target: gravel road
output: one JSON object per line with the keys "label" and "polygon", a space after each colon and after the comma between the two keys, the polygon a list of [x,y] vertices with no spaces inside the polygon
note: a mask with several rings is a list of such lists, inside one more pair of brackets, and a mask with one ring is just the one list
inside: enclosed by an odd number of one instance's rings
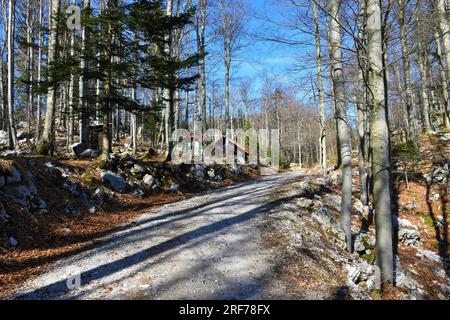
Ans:
{"label": "gravel road", "polygon": [[291,181],[301,179],[302,173],[289,172],[243,183],[207,193],[181,202],[171,204],[149,212],[111,234],[98,240],[98,246],[81,254],[59,261],[50,267],[44,274],[24,285],[13,298],[18,299],[262,299],[283,298],[287,296],[283,288],[271,281],[277,255],[267,248],[262,241],[259,226],[264,223],[263,214],[274,205],[274,189]]}

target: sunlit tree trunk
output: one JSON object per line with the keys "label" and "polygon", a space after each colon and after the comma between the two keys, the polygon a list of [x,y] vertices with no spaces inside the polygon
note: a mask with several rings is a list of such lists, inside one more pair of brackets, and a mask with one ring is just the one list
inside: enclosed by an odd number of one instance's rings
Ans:
{"label": "sunlit tree trunk", "polygon": [[201,2],[200,9],[201,7],[201,20],[200,18],[201,23],[200,34],[200,45],[201,67],[201,75],[200,73],[201,81],[201,94],[202,116],[202,126],[203,130],[207,130],[207,122],[206,105],[207,101],[206,88],[206,49],[205,36],[206,24],[207,4],[207,0],[200,0]]}
{"label": "sunlit tree trunk", "polygon": [[[174,127],[174,89],[172,86],[173,81],[172,77],[175,75],[170,74],[168,79],[167,79],[170,87],[164,89],[164,98],[166,117],[165,122],[166,132],[167,154],[166,161],[172,161],[172,154],[174,143],[171,138]],[[164,49],[166,56],[172,56],[172,34],[168,34],[168,45]],[[173,12],[173,0],[167,0],[166,15],[171,16]]]}
{"label": "sunlit tree trunk", "polygon": [[342,46],[339,9],[340,7],[340,0],[330,0],[330,7],[331,22],[330,33],[330,40],[332,64],[332,78],[335,96],[334,97],[336,108],[336,117],[338,121],[339,137],[342,161],[342,208],[341,212],[342,218],[342,225],[345,233],[348,250],[352,250],[351,220],[352,214],[352,174],[351,151],[349,132],[349,127],[347,117],[347,104],[344,74],[342,60]]}
{"label": "sunlit tree trunk", "polygon": [[367,128],[366,130],[367,122],[366,123],[367,118],[366,114],[367,112],[365,82],[363,75],[363,71],[359,70],[358,74],[358,78],[355,82],[356,91],[357,91],[355,98],[356,102],[357,114],[357,128],[359,140],[358,151],[358,165],[360,185],[360,200],[364,205],[368,205],[369,200],[368,189],[368,179],[366,167],[366,154]]}
{"label": "sunlit tree trunk", "polygon": [[[54,148],[54,129],[56,106],[56,87],[53,83],[48,89],[47,96],[46,113],[44,129],[40,143],[37,152],[40,154],[48,155],[53,154]],[[60,12],[60,0],[51,0],[49,24],[50,33],[48,43],[48,67],[51,68],[58,55],[57,49],[59,20]],[[51,71],[48,77],[50,83],[53,78]]]}
{"label": "sunlit tree trunk", "polygon": [[[446,64],[445,72],[446,72],[447,81],[450,81],[450,29],[449,18],[446,11],[446,0],[436,0],[435,3],[437,10],[439,20],[439,24],[442,37],[443,41],[443,51]],[[450,117],[450,109],[449,111],[450,106],[447,106],[447,116]],[[448,96],[450,96],[450,86],[447,86]]]}
{"label": "sunlit tree trunk", "polygon": [[438,69],[439,67],[439,77],[441,84],[441,93],[443,101],[443,107],[442,113],[443,121],[446,127],[450,127],[450,107],[448,83],[448,80],[446,72],[444,58],[442,50],[441,41],[439,32],[435,32],[435,39],[437,56],[439,64]]}
{"label": "sunlit tree trunk", "polygon": [[[138,141],[137,137],[138,131],[137,120],[137,116],[136,112],[131,112],[130,115],[131,119],[130,123],[131,129],[131,134],[132,150],[133,154],[137,154]],[[131,99],[136,102],[137,96],[137,87],[136,78],[137,74],[136,69],[134,73],[133,85],[131,91]],[[133,57],[134,63],[138,63],[138,38],[137,40],[138,35],[136,33],[135,35],[135,49],[133,53]]]}
{"label": "sunlit tree trunk", "polygon": [[[84,73],[87,69],[86,61],[85,57],[86,51],[87,32],[86,28],[82,26],[81,35],[81,51],[80,64],[81,74],[79,78],[79,109],[81,113],[79,128],[80,128],[80,142],[87,147],[89,143],[89,113],[88,107],[86,102],[86,98],[88,89],[88,82],[85,78]],[[83,0],[83,10],[90,10],[90,0]]]}
{"label": "sunlit tree trunk", "polygon": [[34,51],[33,34],[33,30],[31,0],[27,0],[27,12],[26,23],[27,33],[28,55],[27,67],[28,77],[29,82],[27,90],[27,124],[28,128],[27,129],[29,134],[31,132],[34,112],[34,89],[33,85],[34,77]]}
{"label": "sunlit tree trunk", "polygon": [[9,148],[14,149],[18,144],[17,136],[16,132],[14,115],[15,103],[15,58],[15,16],[16,0],[9,0],[8,17],[8,58],[7,62],[8,68],[7,93],[8,103],[8,116]]}
{"label": "sunlit tree trunk", "polygon": [[[340,168],[342,164],[342,160],[340,143],[339,136],[339,120],[335,115],[334,120],[336,134],[336,146],[335,150],[337,151],[336,168]],[[330,57],[330,64],[329,73],[330,79],[333,79],[333,68],[331,67],[332,61],[331,37],[330,30],[330,25],[329,20],[327,15],[326,17],[326,23],[325,23],[327,38],[328,50]],[[330,91],[332,96],[335,96],[334,87],[333,81],[330,81]],[[332,98],[333,113],[336,115],[336,100]]]}
{"label": "sunlit tree trunk", "polygon": [[428,93],[428,81],[427,72],[426,51],[422,50],[419,54],[419,59],[418,59],[420,71],[421,83],[422,107],[422,114],[424,121],[424,126],[425,132],[429,134],[433,132],[430,116],[430,101]]}
{"label": "sunlit tree trunk", "polygon": [[[103,125],[102,148],[102,160],[109,160],[112,149],[112,138],[113,134],[112,127],[112,115],[114,106],[112,102],[108,101],[106,106],[103,107]],[[111,23],[109,23],[107,29],[108,44],[108,48],[105,48],[105,55],[109,60],[109,68],[106,80],[104,84],[104,93],[106,97],[109,97],[111,94],[113,83],[112,65],[114,61],[115,57],[112,56],[111,49],[114,44],[115,38]],[[110,10],[116,6],[117,6],[117,0],[108,0],[106,10]]]}
{"label": "sunlit tree trunk", "polygon": [[40,139],[41,131],[41,119],[42,109],[41,111],[42,102],[40,81],[42,81],[42,66],[43,44],[43,36],[44,38],[43,29],[43,23],[44,16],[43,12],[44,8],[43,0],[39,0],[39,21],[38,44],[37,77],[39,91],[37,97],[36,120],[36,124],[35,141],[38,141]]}
{"label": "sunlit tree trunk", "polygon": [[408,140],[416,144],[418,143],[417,127],[416,122],[416,111],[413,102],[412,82],[411,78],[410,55],[410,50],[408,42],[408,32],[406,23],[405,10],[406,3],[405,0],[399,0],[399,19],[401,38],[400,36],[401,43],[402,55],[403,67],[403,71],[405,90],[405,98],[406,108],[408,123]]}
{"label": "sunlit tree trunk", "polygon": [[375,212],[376,228],[376,255],[377,263],[380,268],[383,282],[393,282],[394,277],[393,240],[390,182],[390,175],[391,169],[389,155],[390,151],[389,128],[386,103],[385,98],[385,84],[383,76],[383,43],[380,0],[367,0],[368,24],[367,22],[368,40],[369,86],[369,97],[372,109],[371,126],[371,146],[373,150],[373,199]]}
{"label": "sunlit tree trunk", "polygon": [[319,114],[320,136],[319,140],[320,144],[320,160],[321,168],[323,175],[327,174],[327,149],[326,138],[327,134],[326,129],[325,106],[324,88],[322,78],[322,69],[321,64],[322,60],[321,45],[320,37],[319,18],[318,14],[317,5],[315,1],[313,1],[313,6],[315,26],[316,55],[317,71],[317,85],[319,97]]}
{"label": "sunlit tree trunk", "polygon": [[8,20],[7,17],[7,4],[6,0],[2,0],[0,4],[2,9],[1,18],[1,25],[3,33],[2,34],[2,39],[0,51],[0,105],[1,109],[0,111],[2,116],[0,126],[1,130],[9,131],[8,127],[8,123],[7,96],[5,88],[5,77],[7,74],[3,57],[7,47]]}
{"label": "sunlit tree trunk", "polygon": [[[73,145],[74,127],[74,101],[75,81],[75,77],[74,73],[71,73],[68,91],[68,108],[69,108],[68,112],[67,135],[67,150],[70,151],[70,146]],[[70,40],[70,53],[71,59],[74,59],[75,51],[75,33],[71,31]]]}
{"label": "sunlit tree trunk", "polygon": [[359,141],[358,148],[358,165],[360,185],[360,199],[363,204],[367,206],[369,203],[369,195],[368,174],[366,165],[367,155],[368,132],[367,127],[367,115],[368,111],[367,104],[367,84],[368,80],[367,69],[367,46],[366,31],[367,19],[366,2],[362,0],[362,5],[358,23],[359,23],[359,42],[357,45],[357,56],[359,67],[354,86],[355,95],[354,98],[356,106],[357,125],[357,129]]}

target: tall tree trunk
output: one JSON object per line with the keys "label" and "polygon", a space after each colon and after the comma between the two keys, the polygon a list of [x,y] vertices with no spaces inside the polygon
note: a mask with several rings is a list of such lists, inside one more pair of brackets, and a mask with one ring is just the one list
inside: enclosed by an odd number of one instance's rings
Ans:
{"label": "tall tree trunk", "polygon": [[313,7],[315,26],[316,55],[317,71],[317,83],[319,98],[319,114],[320,136],[319,140],[320,148],[320,161],[322,173],[325,175],[327,174],[327,151],[326,138],[327,134],[326,129],[325,106],[324,88],[323,85],[322,76],[321,59],[322,61],[321,46],[320,36],[319,19],[316,1],[312,1]]}
{"label": "tall tree trunk", "polygon": [[200,45],[201,67],[201,76],[200,74],[201,82],[201,94],[202,116],[202,130],[205,131],[207,130],[207,120],[206,105],[207,101],[206,92],[206,47],[205,38],[206,22],[207,4],[207,0],[201,0],[201,18]]}
{"label": "tall tree trunk", "polygon": [[[333,79],[333,69],[331,65],[332,63],[332,54],[331,43],[330,24],[327,16],[326,18],[325,25],[327,37],[328,50],[330,57],[329,55],[330,61],[330,67],[329,69],[330,79]],[[335,119],[336,139],[336,143],[337,159],[336,167],[339,168],[341,167],[342,163],[341,149],[339,137],[339,124],[338,126],[339,119],[335,116],[334,119]],[[333,81],[331,81],[330,84],[330,90],[332,97],[336,96],[334,88]],[[336,115],[336,99],[332,99],[333,113]]]}
{"label": "tall tree trunk", "polygon": [[359,66],[355,86],[355,95],[354,99],[356,104],[357,128],[359,141],[358,148],[358,165],[360,185],[360,201],[367,207],[369,203],[369,193],[368,174],[366,164],[368,138],[367,121],[367,115],[368,111],[367,104],[367,85],[368,79],[367,56],[367,40],[366,36],[367,16],[367,11],[366,2],[363,1],[359,18],[359,42],[357,45],[357,57]]}
{"label": "tall tree trunk", "polygon": [[[102,160],[108,160],[110,156],[110,154],[112,150],[112,142],[111,121],[111,113],[107,111],[103,113],[103,124],[102,145]],[[108,92],[109,90],[108,85],[105,86],[105,91]]]}
{"label": "tall tree trunk", "polygon": [[342,216],[342,225],[345,233],[348,250],[352,250],[351,218],[352,216],[352,174],[351,151],[349,131],[349,127],[347,119],[347,101],[346,96],[345,81],[342,62],[342,49],[339,8],[340,8],[340,0],[330,0],[330,7],[331,22],[330,33],[331,54],[332,62],[332,78],[335,96],[334,97],[336,108],[336,118],[338,119],[339,137],[342,161],[342,208],[341,212]]}
{"label": "tall tree trunk", "polygon": [[[87,68],[85,56],[86,52],[87,30],[83,25],[81,32],[81,53],[80,62],[81,74],[79,78],[79,110],[81,114],[80,121],[80,142],[88,148],[89,142],[89,112],[88,107],[86,102],[86,98],[88,89],[88,82],[84,74]],[[90,10],[90,0],[83,0],[83,6],[84,10]]]}
{"label": "tall tree trunk", "polygon": [[[175,75],[170,74],[168,80],[167,78],[169,87],[164,89],[164,100],[166,112],[166,131],[167,153],[166,161],[172,161],[172,152],[174,147],[174,143],[172,140],[172,133],[174,129],[174,97],[173,78]],[[167,37],[168,45],[164,48],[165,54],[169,58],[172,54],[172,34],[170,33]],[[171,16],[173,12],[173,0],[168,0],[166,10],[166,15]]]}
{"label": "tall tree trunk", "polygon": [[[113,103],[108,99],[106,107],[103,111],[103,125],[102,148],[102,160],[110,160],[110,154],[112,151],[112,136],[113,134],[112,125]],[[114,62],[115,57],[112,55],[111,48],[113,47],[115,40],[115,36],[110,22],[107,27],[108,46],[105,50],[105,57],[107,57],[109,62],[109,67],[107,73],[106,80],[104,84],[104,93],[106,97],[110,97],[114,81],[113,76],[112,65]],[[105,10],[111,10],[117,6],[117,0],[108,0]]]}
{"label": "tall tree trunk", "polygon": [[[5,77],[7,74],[3,58],[7,47],[7,36],[6,36],[8,28],[7,23],[8,25],[7,16],[7,10],[4,10],[1,14],[1,24],[3,33],[2,34],[2,39],[0,51],[0,107],[1,107],[0,111],[2,115],[1,123],[0,124],[1,130],[8,131],[8,117],[7,96],[5,88]],[[5,8],[5,4],[6,4],[5,0],[1,1],[2,8]]]}
{"label": "tall tree trunk", "polygon": [[405,12],[405,8],[406,4],[405,0],[399,0],[399,20],[401,36],[402,59],[403,63],[403,72],[405,88],[405,97],[406,109],[408,121],[408,140],[412,142],[417,146],[418,140],[418,136],[416,131],[417,127],[416,122],[416,112],[413,101],[413,96],[411,75],[410,58],[410,51],[408,43],[408,34],[406,22]]}
{"label": "tall tree trunk", "polygon": [[[67,150],[70,151],[70,146],[72,146],[74,141],[73,139],[74,133],[74,103],[75,79],[75,75],[71,72],[70,78],[68,96],[68,106],[69,108],[68,113],[67,136]],[[71,59],[74,59],[75,53],[75,32],[72,32],[70,36],[70,53]]]}
{"label": "tall tree trunk", "polygon": [[359,140],[358,155],[358,165],[360,185],[360,199],[363,204],[367,206],[369,204],[368,183],[368,179],[366,167],[366,135],[367,131],[366,127],[367,125],[366,118],[367,120],[366,114],[367,112],[365,82],[363,75],[363,71],[359,69],[358,75],[358,79],[355,84],[357,93],[355,98],[356,102],[357,112],[357,128]]}
{"label": "tall tree trunk", "polygon": [[371,130],[372,136],[371,144],[373,151],[373,176],[374,190],[373,190],[376,225],[376,255],[377,263],[380,268],[383,282],[393,282],[394,275],[392,213],[391,208],[390,177],[391,168],[390,163],[390,154],[389,127],[387,113],[388,113],[385,98],[385,83],[383,77],[383,43],[380,0],[368,0],[368,22],[367,26],[368,36],[369,80],[369,88],[370,100],[372,108]]}
{"label": "tall tree trunk", "polygon": [[44,7],[43,0],[39,0],[39,23],[38,46],[38,55],[37,78],[39,91],[37,97],[37,105],[36,124],[35,141],[39,141],[41,134],[41,121],[42,117],[41,114],[42,112],[41,107],[42,103],[41,90],[41,86],[40,82],[42,81],[42,66],[43,44],[43,36],[44,38],[43,29],[43,25],[44,13],[43,15]]}
{"label": "tall tree trunk", "polygon": [[450,106],[448,86],[448,81],[447,74],[445,71],[445,64],[444,60],[439,32],[435,32],[435,38],[436,48],[439,65],[438,67],[439,71],[439,78],[441,85],[441,92],[443,103],[442,113],[444,125],[447,127],[450,127]]}
{"label": "tall tree trunk", "polygon": [[[131,119],[131,134],[132,150],[133,154],[137,154],[137,145],[138,147],[137,136],[138,131],[137,124],[137,115],[134,111],[130,113]],[[137,99],[137,85],[136,81],[137,73],[135,69],[134,71],[133,86],[132,85],[131,94],[131,99],[134,101],[138,100]],[[136,33],[134,42],[135,48],[134,47],[133,57],[134,63],[137,64],[138,62],[138,36]]]}
{"label": "tall tree trunk", "polygon": [[6,102],[5,104],[6,99],[4,89],[4,82],[3,80],[5,72],[4,69],[3,55],[3,51],[0,51],[0,112],[1,116],[0,123],[0,130],[7,130],[7,126],[4,125],[7,121],[7,113]]}
{"label": "tall tree trunk", "polygon": [[[44,129],[37,153],[44,155],[49,155],[53,154],[54,148],[54,129],[56,106],[56,87],[53,83],[48,89],[47,96],[46,113]],[[58,56],[58,34],[60,11],[60,0],[51,0],[49,24],[50,33],[48,43],[48,67],[52,69],[52,65]],[[49,83],[52,82],[53,77],[51,71],[48,76]]]}
{"label": "tall tree trunk", "polygon": [[222,12],[222,22],[223,44],[223,56],[225,72],[225,129],[232,129],[232,123],[230,115],[230,72],[232,55],[231,48],[231,41],[230,37],[231,37],[233,31],[229,29],[231,28],[227,20],[227,16],[225,12],[225,1],[221,0],[220,4]]}
{"label": "tall tree trunk", "polygon": [[225,128],[227,129],[231,129],[232,127],[230,115],[230,68],[229,64],[225,61]]}
{"label": "tall tree trunk", "polygon": [[[450,29],[449,18],[446,11],[446,0],[436,0],[436,6],[439,19],[439,24],[442,37],[443,41],[443,51],[446,63],[446,67],[445,69],[447,81],[450,81]],[[450,117],[450,106],[447,106],[447,116]],[[448,96],[450,96],[450,86],[447,86]]]}
{"label": "tall tree trunk", "polygon": [[419,54],[419,60],[418,58],[419,63],[421,82],[422,107],[422,114],[424,121],[424,128],[426,133],[431,134],[433,130],[431,122],[429,109],[430,107],[430,102],[428,92],[428,82],[427,71],[426,52],[427,51],[423,50]]}
{"label": "tall tree trunk", "polygon": [[15,89],[14,91],[15,73],[14,49],[15,45],[15,14],[16,0],[9,0],[8,19],[8,91],[8,114],[9,148],[13,149],[18,146],[18,142],[15,125],[14,115]]}
{"label": "tall tree trunk", "polygon": [[28,77],[29,84],[27,90],[27,100],[28,106],[27,115],[28,133],[31,133],[34,111],[34,89],[33,85],[34,77],[34,53],[33,32],[33,28],[31,12],[31,0],[27,0],[27,15],[26,19],[27,35],[28,55],[27,67]]}

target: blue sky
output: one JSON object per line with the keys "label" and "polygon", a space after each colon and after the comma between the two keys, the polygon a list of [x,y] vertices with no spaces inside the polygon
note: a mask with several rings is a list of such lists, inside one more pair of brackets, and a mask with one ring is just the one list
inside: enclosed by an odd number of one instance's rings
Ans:
{"label": "blue sky", "polygon": [[[246,0],[251,18],[246,22],[246,30],[249,34],[247,38],[243,40],[246,44],[237,54],[232,70],[232,85],[237,86],[241,79],[251,79],[257,96],[262,86],[262,74],[267,74],[282,86],[297,87],[299,94],[299,99],[303,99],[306,103],[311,102],[309,92],[311,88],[311,72],[315,72],[315,64],[309,59],[314,52],[314,47],[282,44],[262,39],[261,37],[269,37],[281,34],[288,39],[300,41],[311,41],[308,35],[302,35],[297,32],[280,27],[266,20],[265,16],[275,21],[285,21],[294,11],[286,8],[290,1],[281,0]],[[223,68],[219,64],[216,76],[219,81],[223,82]],[[282,12],[288,12],[286,17]]]}
{"label": "blue sky", "polygon": [[[252,81],[255,96],[259,94],[262,86],[262,74],[267,74],[274,79],[274,83],[289,87],[297,87],[299,94],[299,98],[304,98],[305,102],[310,102],[311,78],[315,71],[315,64],[311,58],[314,53],[313,46],[292,46],[264,40],[260,37],[274,36],[281,33],[285,38],[306,41],[311,41],[307,35],[282,28],[270,22],[264,20],[266,16],[275,21],[287,21],[299,8],[289,9],[290,0],[243,0],[248,4],[249,18],[244,29],[249,35],[242,41],[247,44],[236,54],[232,70],[232,87],[238,87],[240,81],[244,79]],[[212,76],[222,84],[224,75],[222,60],[216,56],[210,58],[215,65]],[[212,56],[222,50],[219,42],[215,47],[208,49],[212,51]]]}

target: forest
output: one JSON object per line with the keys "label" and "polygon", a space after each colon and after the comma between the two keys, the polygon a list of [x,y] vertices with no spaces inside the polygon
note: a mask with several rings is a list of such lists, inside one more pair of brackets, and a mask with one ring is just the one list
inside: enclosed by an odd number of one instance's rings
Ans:
{"label": "forest", "polygon": [[[450,166],[450,2],[443,0],[1,0],[0,55],[0,288],[0,298],[13,299],[342,299],[449,299],[450,267],[448,238]],[[209,279],[213,267],[222,272],[218,283]],[[274,267],[265,255],[279,256],[280,267]],[[188,269],[200,270],[196,276],[182,275]],[[267,287],[260,284],[270,278],[273,283]]]}

